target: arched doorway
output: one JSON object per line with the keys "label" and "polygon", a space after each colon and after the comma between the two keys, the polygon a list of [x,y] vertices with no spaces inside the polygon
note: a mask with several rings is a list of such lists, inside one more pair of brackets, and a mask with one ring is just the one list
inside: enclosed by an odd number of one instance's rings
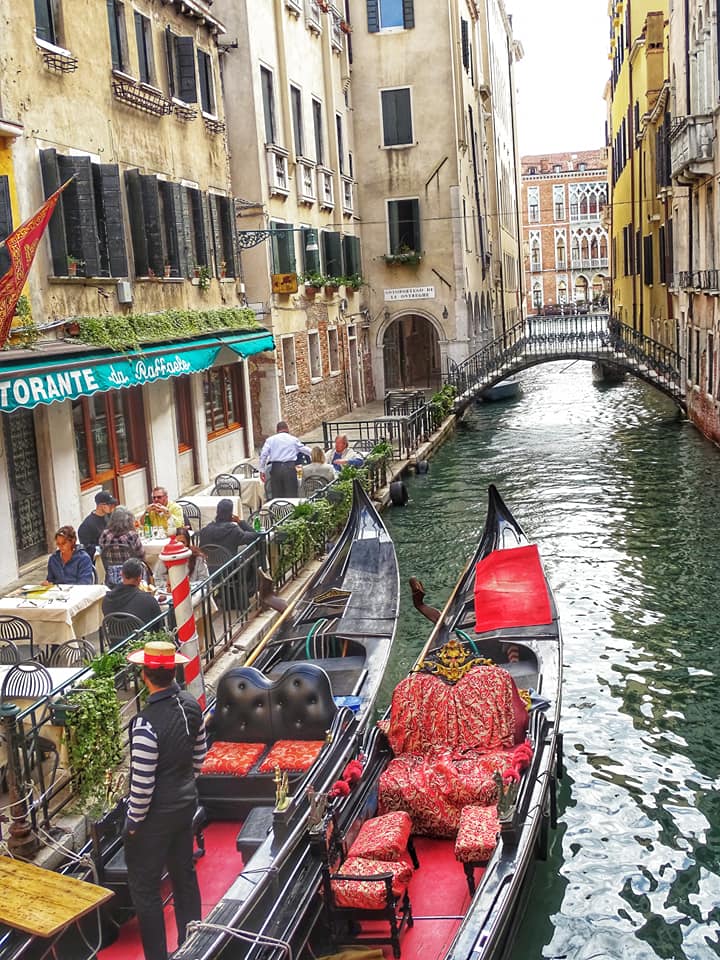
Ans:
{"label": "arched doorway", "polygon": [[431,322],[421,315],[413,314],[392,321],[384,333],[383,342],[383,357],[385,389],[404,389],[412,387],[439,388],[441,380],[440,348],[437,331]]}
{"label": "arched doorway", "polygon": [[575,302],[588,302],[588,283],[587,278],[581,275],[575,281]]}

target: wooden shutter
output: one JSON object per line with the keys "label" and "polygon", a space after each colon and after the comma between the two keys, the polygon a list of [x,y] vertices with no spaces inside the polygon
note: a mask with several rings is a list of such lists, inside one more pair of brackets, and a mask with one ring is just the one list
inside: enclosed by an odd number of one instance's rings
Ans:
{"label": "wooden shutter", "polygon": [[122,55],[117,25],[117,20],[115,8],[115,0],[107,0],[107,8],[111,53],[111,59],[112,67],[117,70],[122,70],[123,65],[122,60]]}
{"label": "wooden shutter", "polygon": [[180,207],[179,184],[172,183],[167,181],[160,181],[159,188],[163,203],[166,246],[166,261],[175,271],[178,276],[184,276],[185,272],[180,270],[179,256],[182,213]]}
{"label": "wooden shutter", "polygon": [[56,40],[51,8],[50,0],[34,0],[35,16],[35,35],[40,38],[54,44]]}
{"label": "wooden shutter", "polygon": [[379,15],[379,0],[366,0],[367,16],[367,25],[369,33],[378,32],[380,28]]}
{"label": "wooden shutter", "polygon": [[324,271],[328,276],[335,277],[339,277],[344,275],[342,250],[342,239],[340,233],[329,231],[323,231],[321,235],[322,237],[322,246],[324,257]]}
{"label": "wooden shutter", "polygon": [[414,0],[403,0],[403,16],[405,29],[414,28],[415,24],[414,15]]}
{"label": "wooden shutter", "polygon": [[149,83],[150,79],[149,67],[145,37],[144,22],[144,16],[135,10],[134,14],[136,41],[138,57],[139,76],[140,82]]}
{"label": "wooden shutter", "polygon": [[360,275],[362,272],[361,267],[360,238],[352,235],[343,236],[344,276]]}
{"label": "wooden shutter", "polygon": [[270,225],[273,230],[278,231],[272,237],[273,273],[290,273],[295,272],[295,263],[294,236],[291,225],[278,222],[271,221]]}
{"label": "wooden shutter", "polygon": [[206,230],[204,204],[201,192],[194,188],[187,188],[192,214],[192,222],[194,234],[195,265],[211,267],[209,254],[208,234]]}
{"label": "wooden shutter", "polygon": [[[320,250],[317,244],[317,231],[312,228],[303,228],[301,236],[302,238],[302,245],[304,269],[304,273],[312,273],[319,274],[321,270]],[[318,249],[312,250],[308,250],[308,245],[311,237],[315,239]]]}
{"label": "wooden shutter", "polygon": [[469,48],[468,21],[461,17],[461,37],[462,59],[463,65],[467,73],[469,67]]}
{"label": "wooden shutter", "polygon": [[95,206],[95,191],[90,157],[58,155],[58,167],[62,181],[75,177],[64,191],[64,213],[66,240],[69,254],[84,262],[84,276],[99,276],[101,270],[97,220]]}
{"label": "wooden shutter", "polygon": [[194,265],[193,242],[193,224],[189,189],[179,184],[179,191],[182,229],[179,235],[179,254],[181,275],[191,277]]}
{"label": "wooden shutter", "polygon": [[216,276],[220,277],[221,271],[221,262],[226,260],[223,249],[222,230],[218,202],[220,198],[213,194],[208,194],[208,205],[210,213],[212,245],[212,250],[214,258]]}
{"label": "wooden shutter", "polygon": [[147,276],[149,263],[148,245],[145,230],[145,225],[142,190],[139,170],[126,170],[125,177],[134,260],[135,276]]}
{"label": "wooden shutter", "polygon": [[4,240],[11,233],[13,228],[12,217],[12,212],[9,187],[9,178],[6,176],[0,176],[0,241]]}
{"label": "wooden shutter", "polygon": [[223,258],[226,262],[227,275],[235,277],[239,275],[239,265],[237,253],[237,241],[234,200],[230,197],[218,196],[217,201],[222,234]]}
{"label": "wooden shutter", "polygon": [[212,272],[213,268],[213,258],[212,253],[213,243],[212,224],[210,212],[210,196],[206,193],[201,193],[201,207],[203,219],[203,224],[205,240],[205,254],[206,258],[205,262]]}
{"label": "wooden shutter", "polygon": [[[64,220],[64,195],[61,194],[48,226],[48,234],[50,239],[53,270],[54,276],[67,276],[67,257],[68,253]],[[60,172],[58,167],[57,152],[54,148],[40,150],[40,162],[44,194],[46,199],[61,186]]]}
{"label": "wooden shutter", "polygon": [[128,276],[128,267],[123,216],[119,169],[116,164],[93,164],[92,169],[94,182],[100,245],[101,275],[121,278]]}
{"label": "wooden shutter", "polygon": [[160,202],[159,183],[155,175],[140,175],[140,181],[147,246],[149,268],[158,276],[164,276],[165,250]]}
{"label": "wooden shutter", "polygon": [[182,37],[176,36],[174,53],[177,66],[178,88],[176,94],[181,100],[187,103],[197,103],[197,90],[195,68],[194,41],[192,37]]}
{"label": "wooden shutter", "polygon": [[165,44],[168,84],[168,93],[171,98],[176,96],[175,57],[175,53],[174,46],[175,38],[170,28],[168,26],[165,31]]}
{"label": "wooden shutter", "polygon": [[197,50],[197,64],[201,98],[200,101],[202,110],[208,113],[214,113],[212,98],[212,92],[210,74],[210,59],[208,54],[201,50]]}

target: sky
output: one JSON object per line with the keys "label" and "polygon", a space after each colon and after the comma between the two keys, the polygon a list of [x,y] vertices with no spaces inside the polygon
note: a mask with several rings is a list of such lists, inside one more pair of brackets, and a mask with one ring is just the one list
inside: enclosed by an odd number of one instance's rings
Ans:
{"label": "sky", "polygon": [[505,0],[506,11],[512,15],[514,37],[523,45],[524,58],[515,65],[516,74],[519,148],[522,155],[602,148],[605,144],[605,126],[606,112],[603,92],[610,72],[608,0]]}

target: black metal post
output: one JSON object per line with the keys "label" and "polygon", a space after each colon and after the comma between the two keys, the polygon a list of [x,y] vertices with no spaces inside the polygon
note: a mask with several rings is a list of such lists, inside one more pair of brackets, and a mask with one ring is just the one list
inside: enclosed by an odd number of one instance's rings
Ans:
{"label": "black metal post", "polygon": [[12,703],[0,705],[0,721],[6,741],[7,753],[7,779],[10,804],[9,809],[11,822],[9,830],[8,847],[11,854],[26,859],[31,859],[39,848],[39,841],[27,819],[27,803],[22,791],[23,787],[21,770],[18,753],[18,743],[19,739],[17,717],[20,712],[19,707]]}

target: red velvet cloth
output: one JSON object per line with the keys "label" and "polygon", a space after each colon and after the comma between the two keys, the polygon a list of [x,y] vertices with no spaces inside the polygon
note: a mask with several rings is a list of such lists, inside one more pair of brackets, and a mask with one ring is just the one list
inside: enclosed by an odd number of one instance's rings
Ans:
{"label": "red velvet cloth", "polygon": [[[366,879],[368,880],[331,880],[331,886],[336,906],[372,910],[382,909],[387,905],[385,881]],[[368,859],[357,857],[348,857],[343,863],[339,871],[342,875],[359,875],[370,878],[382,874],[393,873],[392,889],[394,897],[401,897],[412,876],[412,867],[404,861],[397,862]]]}
{"label": "red velvet cloth", "polygon": [[280,740],[275,743],[259,768],[260,773],[273,772],[277,766],[283,771],[304,771],[310,767],[324,745],[324,741],[300,741]]}
{"label": "red velvet cloth", "polygon": [[497,844],[497,837],[500,831],[500,825],[497,813],[497,808],[493,805],[486,806],[468,805],[461,812],[459,827],[455,845],[455,855],[458,860],[465,863],[481,863],[489,860]]}
{"label": "red velvet cloth", "polygon": [[219,741],[212,744],[207,754],[201,769],[201,774],[229,774],[237,776],[245,776],[259,758],[265,749],[265,745],[256,743],[240,743]]}
{"label": "red velvet cloth", "polygon": [[477,564],[475,586],[475,631],[479,633],[502,628],[551,624],[552,613],[547,584],[536,544],[511,549],[494,551]]}
{"label": "red velvet cloth", "polygon": [[410,817],[405,811],[397,811],[367,820],[363,824],[358,835],[349,850],[348,857],[358,857],[386,861],[399,861],[407,851],[407,846],[412,830],[412,822]]}

